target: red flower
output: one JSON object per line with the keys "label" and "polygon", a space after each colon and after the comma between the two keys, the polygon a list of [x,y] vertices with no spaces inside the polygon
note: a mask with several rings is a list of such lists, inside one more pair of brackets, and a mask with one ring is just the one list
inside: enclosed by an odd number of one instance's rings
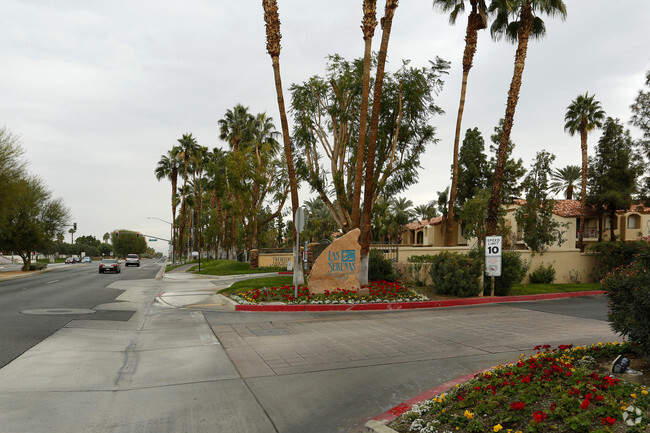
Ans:
{"label": "red flower", "polygon": [[557,403],[555,402],[553,402],[550,407],[550,410],[553,411],[556,409],[557,405]]}
{"label": "red flower", "polygon": [[531,379],[530,375],[528,375],[521,378],[521,383],[530,383]]}
{"label": "red flower", "polygon": [[589,400],[585,399],[581,404],[580,407],[585,410],[586,410],[590,404]]}
{"label": "red flower", "polygon": [[540,422],[546,419],[547,415],[545,412],[541,411],[535,411],[533,414],[534,420],[539,423]]}
{"label": "red flower", "polygon": [[526,404],[524,403],[526,402],[513,402],[515,403],[511,403],[510,406],[512,410],[523,410]]}
{"label": "red flower", "polygon": [[606,418],[601,418],[601,421],[602,425],[606,425],[608,424],[611,426],[615,425],[616,419],[612,417],[604,417]]}

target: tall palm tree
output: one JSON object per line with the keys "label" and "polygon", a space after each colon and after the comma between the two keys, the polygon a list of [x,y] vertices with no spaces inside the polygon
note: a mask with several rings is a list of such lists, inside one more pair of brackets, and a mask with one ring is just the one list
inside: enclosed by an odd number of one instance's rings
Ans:
{"label": "tall palm tree", "polygon": [[175,240],[176,232],[176,212],[177,202],[176,197],[179,162],[178,157],[179,149],[176,145],[164,155],[162,155],[155,169],[155,176],[159,182],[162,178],[167,178],[170,180],[172,188],[171,200],[172,214],[172,235],[171,244],[174,251],[172,261],[176,255],[176,244]]}
{"label": "tall palm tree", "polygon": [[398,5],[398,0],[386,0],[384,16],[381,20],[382,36],[378,56],[371,117],[366,157],[366,166],[363,207],[360,223],[361,234],[360,239],[360,265],[359,282],[362,286],[368,284],[368,267],[370,243],[371,220],[373,203],[375,157],[379,126],[379,118],[383,88],[384,73],[393,18]]}
{"label": "tall palm tree", "polygon": [[248,107],[238,104],[232,109],[228,109],[223,118],[218,120],[218,124],[220,129],[220,133],[219,138],[224,141],[228,142],[232,150],[237,150],[241,142],[247,140],[248,136],[250,133],[250,127],[253,117],[248,111]]}
{"label": "tall palm tree", "polygon": [[500,208],[500,193],[507,156],[507,146],[509,141],[520,90],[529,40],[543,37],[546,32],[545,24],[538,14],[545,14],[549,16],[559,15],[563,20],[566,15],[566,6],[562,0],[493,0],[490,5],[489,12],[496,12],[495,18],[491,26],[491,35],[496,39],[503,37],[512,42],[518,44],[515,56],[513,75],[508,93],[507,103],[503,126],[503,131],[497,153],[497,159],[493,181],[491,196],[489,201],[487,217],[487,235],[493,235],[497,233],[499,206]]}
{"label": "tall palm tree", "polygon": [[363,9],[364,17],[362,21],[362,27],[364,43],[364,64],[362,84],[362,95],[360,111],[359,137],[358,139],[355,172],[355,180],[353,192],[353,202],[351,219],[352,219],[352,228],[359,227],[361,211],[361,202],[360,197],[363,178],[367,125],[367,119],[369,98],[371,58],[372,53],[371,50],[372,40],[377,23],[376,14],[376,0],[363,0]]}
{"label": "tall palm tree", "polygon": [[570,165],[559,169],[554,169],[551,173],[551,177],[552,181],[550,185],[550,191],[556,194],[563,194],[567,200],[573,200],[573,193],[575,188],[575,184],[581,177],[582,172],[580,166],[574,165]]}
{"label": "tall palm tree", "polygon": [[[469,0],[471,6],[471,10],[468,19],[465,41],[466,43],[463,58],[463,71],[460,100],[457,117],[453,151],[452,178],[447,215],[448,220],[445,231],[445,246],[453,246],[453,231],[454,205],[458,180],[459,148],[462,118],[464,109],[468,76],[473,62],[473,58],[476,51],[478,35],[478,31],[487,27],[486,11],[487,7],[484,0]],[[443,12],[447,12],[451,11],[449,18],[450,24],[455,24],[457,17],[465,8],[465,0],[433,0],[433,6],[440,8]]]}
{"label": "tall palm tree", "polygon": [[188,173],[188,166],[195,149],[198,145],[197,141],[191,134],[183,134],[182,138],[178,139],[179,146],[178,158],[183,161],[184,174],[183,177],[183,187],[182,191],[184,192],[181,197],[181,212],[179,226],[179,256],[182,257],[184,250],[184,240],[186,224],[186,197]]}
{"label": "tall palm tree", "polygon": [[[294,221],[299,206],[298,187],[290,140],[290,136],[284,101],[280,71],[279,58],[281,47],[280,42],[281,38],[280,23],[277,0],[262,0],[266,31],[267,51],[271,58],[274,75],[276,91],[281,123],[285,156],[287,165],[287,169],[290,185],[290,189],[292,208],[292,216]],[[294,244],[294,268],[297,272],[295,280],[300,284],[304,282],[304,277],[302,273],[302,267],[299,260],[299,247]],[[294,228],[294,240],[296,238],[295,227]]]}
{"label": "tall palm tree", "polygon": [[564,128],[572,137],[576,132],[580,132],[582,159],[581,212],[579,222],[578,237],[578,247],[582,252],[584,249],[583,239],[584,237],[584,216],[586,199],[588,166],[588,154],[587,141],[588,133],[597,127],[600,128],[605,118],[605,113],[602,109],[599,101],[594,100],[595,95],[589,96],[587,91],[584,96],[580,95],[568,105],[565,117],[565,124]]}

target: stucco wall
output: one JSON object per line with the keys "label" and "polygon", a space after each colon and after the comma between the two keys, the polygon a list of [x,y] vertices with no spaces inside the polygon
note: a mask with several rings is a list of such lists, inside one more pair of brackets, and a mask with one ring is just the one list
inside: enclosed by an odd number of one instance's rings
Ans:
{"label": "stucco wall", "polygon": [[[595,282],[593,272],[595,264],[595,256],[590,254],[580,253],[579,250],[574,249],[572,250],[560,250],[548,251],[543,254],[533,253],[526,250],[518,251],[521,255],[522,259],[530,263],[529,274],[541,265],[547,266],[550,262],[556,271],[556,277],[553,283],[570,283],[576,280],[582,283]],[[470,249],[466,247],[443,248],[427,247],[404,247],[400,246],[399,251],[397,267],[403,275],[408,275],[406,272],[411,264],[407,262],[408,257],[429,254],[434,255],[446,250],[458,253],[466,254]],[[430,284],[427,273],[427,266],[420,267],[420,280],[426,284]],[[527,275],[521,283],[529,283],[529,276]]]}

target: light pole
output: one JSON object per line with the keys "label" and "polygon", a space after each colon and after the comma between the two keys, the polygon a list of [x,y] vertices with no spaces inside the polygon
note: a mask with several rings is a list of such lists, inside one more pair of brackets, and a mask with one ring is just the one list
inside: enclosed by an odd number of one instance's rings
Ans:
{"label": "light pole", "polygon": [[155,219],[161,221],[170,225],[170,239],[172,246],[172,265],[176,264],[175,263],[175,256],[173,230],[173,225],[172,223],[156,217],[147,217],[147,219]]}

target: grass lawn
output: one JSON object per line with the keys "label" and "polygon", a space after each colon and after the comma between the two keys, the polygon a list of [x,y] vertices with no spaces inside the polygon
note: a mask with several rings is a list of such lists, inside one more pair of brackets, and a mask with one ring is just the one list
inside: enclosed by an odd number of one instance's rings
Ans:
{"label": "grass lawn", "polygon": [[226,295],[267,287],[267,288],[276,287],[293,284],[293,278],[292,274],[287,276],[269,277],[249,279],[249,280],[238,281],[229,287],[219,292],[220,293]]}
{"label": "grass lawn", "polygon": [[250,264],[231,260],[212,260],[208,261],[202,260],[201,265],[201,271],[198,271],[198,264],[189,270],[198,274],[211,275],[236,275],[245,274],[266,273],[270,271],[262,269],[255,270],[251,269]]}

